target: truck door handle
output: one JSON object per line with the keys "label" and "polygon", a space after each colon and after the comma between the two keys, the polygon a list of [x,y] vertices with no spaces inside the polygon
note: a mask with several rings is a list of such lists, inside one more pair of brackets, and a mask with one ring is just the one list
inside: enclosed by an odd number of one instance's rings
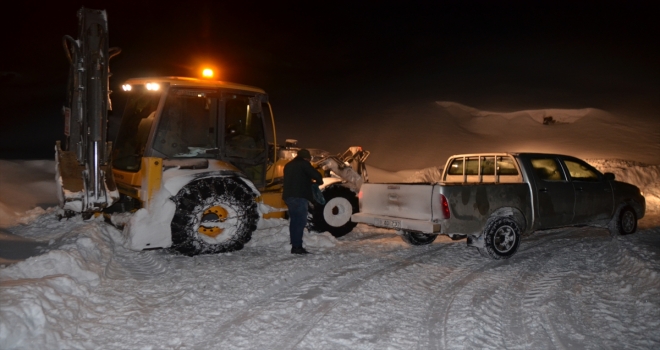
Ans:
{"label": "truck door handle", "polygon": [[576,191],[580,191],[581,192],[585,190],[581,187],[578,187],[577,189],[576,187]]}
{"label": "truck door handle", "polygon": [[541,188],[540,187],[539,192],[548,192],[548,189],[546,188]]}

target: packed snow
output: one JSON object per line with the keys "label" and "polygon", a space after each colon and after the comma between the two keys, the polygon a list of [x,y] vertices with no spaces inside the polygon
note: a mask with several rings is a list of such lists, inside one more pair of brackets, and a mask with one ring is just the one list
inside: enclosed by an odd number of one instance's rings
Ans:
{"label": "packed snow", "polygon": [[[641,188],[647,200],[647,216],[640,221],[637,234],[613,237],[605,228],[575,227],[537,232],[523,238],[519,251],[510,260],[498,261],[483,258],[463,240],[453,241],[443,235],[429,246],[408,246],[393,231],[360,225],[339,240],[327,233],[305,233],[304,242],[313,255],[301,256],[289,254],[288,221],[280,219],[262,220],[247,247],[234,253],[186,257],[165,250],[131,251],[122,231],[98,218],[85,221],[80,217],[58,220],[54,161],[0,161],[0,232],[2,260],[0,271],[0,349],[399,349],[549,349],[660,348],[660,133],[659,124],[643,124],[596,109],[488,112],[449,102],[437,102],[425,113],[398,116],[416,126],[396,130],[411,137],[397,147],[410,153],[387,156],[391,143],[362,144],[374,155],[369,171],[371,182],[404,181],[436,181],[449,152],[534,151],[566,153],[584,158],[593,165]],[[372,133],[378,136],[379,128],[394,127],[395,118],[388,119]]]}

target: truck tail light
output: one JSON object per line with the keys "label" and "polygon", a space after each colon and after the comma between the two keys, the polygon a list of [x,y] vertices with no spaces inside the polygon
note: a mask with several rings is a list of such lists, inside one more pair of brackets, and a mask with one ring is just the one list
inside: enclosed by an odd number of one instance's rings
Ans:
{"label": "truck tail light", "polygon": [[443,219],[450,219],[450,212],[448,202],[446,198],[443,194],[440,194],[440,201]]}

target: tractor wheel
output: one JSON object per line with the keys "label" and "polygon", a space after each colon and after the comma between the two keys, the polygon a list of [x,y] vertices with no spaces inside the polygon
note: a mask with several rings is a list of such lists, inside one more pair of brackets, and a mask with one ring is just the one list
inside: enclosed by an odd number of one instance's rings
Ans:
{"label": "tractor wheel", "polygon": [[259,217],[257,206],[252,190],[242,181],[235,177],[212,177],[193,181],[182,188],[172,199],[176,206],[176,210],[171,224],[173,249],[185,255],[212,254],[240,250],[251,238],[252,233],[256,228]]}
{"label": "tractor wheel", "polygon": [[435,241],[438,235],[421,233],[420,232],[406,231],[404,230],[401,238],[407,243],[413,245],[426,245],[430,244]]}
{"label": "tractor wheel", "polygon": [[341,237],[349,233],[358,224],[351,221],[351,215],[359,211],[359,202],[356,194],[347,187],[339,186],[331,186],[323,190],[323,194],[326,201],[326,205],[315,204],[310,209],[311,218],[307,228],[311,231],[320,232],[328,231],[335,237]]}

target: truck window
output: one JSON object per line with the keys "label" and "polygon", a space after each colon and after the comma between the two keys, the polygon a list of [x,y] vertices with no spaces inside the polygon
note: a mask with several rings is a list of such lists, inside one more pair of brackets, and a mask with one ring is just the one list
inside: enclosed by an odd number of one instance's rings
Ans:
{"label": "truck window", "polygon": [[463,174],[463,158],[455,158],[451,163],[449,167],[448,174],[449,175],[458,175],[462,176]]}
{"label": "truck window", "polygon": [[599,176],[597,171],[587,164],[585,163],[569,160],[563,160],[566,166],[572,179],[578,181],[599,181]]}
{"label": "truck window", "polygon": [[482,157],[481,164],[481,174],[484,175],[495,175],[495,157],[493,156],[484,156],[486,157]]}
{"label": "truck window", "polygon": [[517,176],[519,173],[512,158],[510,157],[497,157],[497,174],[501,176]]}
{"label": "truck window", "polygon": [[481,182],[486,183],[495,183],[495,156],[481,156],[481,167],[480,171],[481,177]]}
{"label": "truck window", "polygon": [[469,176],[474,175],[478,175],[479,173],[479,158],[477,157],[471,157],[466,159],[465,173]]}
{"label": "truck window", "polygon": [[567,181],[556,159],[552,158],[537,158],[531,160],[532,166],[538,178],[545,181]]}
{"label": "truck window", "polygon": [[477,183],[481,181],[479,174],[479,157],[468,157],[465,161],[465,181],[468,183]]}

